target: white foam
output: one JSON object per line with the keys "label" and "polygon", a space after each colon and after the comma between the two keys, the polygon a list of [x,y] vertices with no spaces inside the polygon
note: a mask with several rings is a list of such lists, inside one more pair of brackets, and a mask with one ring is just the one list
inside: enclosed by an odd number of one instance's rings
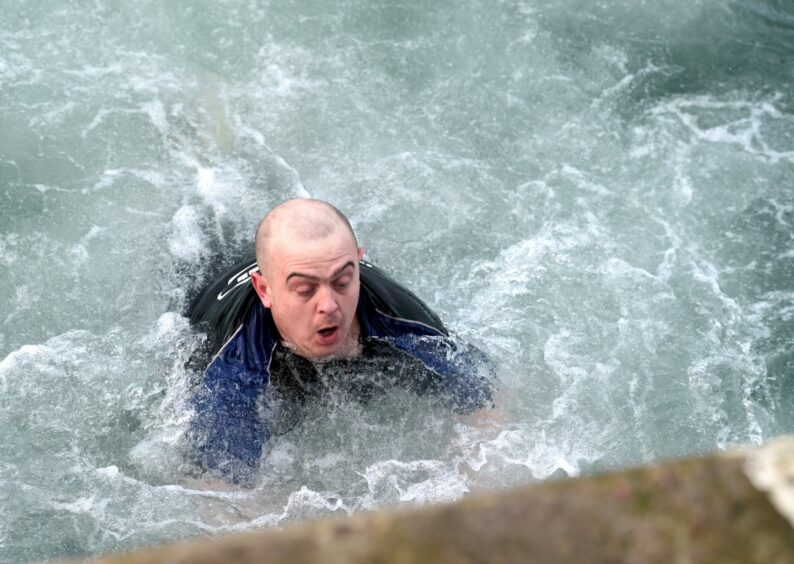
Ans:
{"label": "white foam", "polygon": [[200,223],[201,216],[193,206],[183,206],[177,210],[171,222],[172,230],[168,240],[168,247],[171,255],[191,263],[197,263],[208,249],[208,241],[202,230]]}
{"label": "white foam", "polygon": [[348,514],[353,513],[339,497],[332,493],[324,493],[313,490],[304,485],[297,491],[290,494],[287,503],[284,508],[282,519],[298,515],[315,514],[319,511],[321,513],[343,511]]}
{"label": "white foam", "polygon": [[0,238],[0,265],[6,266],[10,266],[18,260],[18,256],[14,249],[17,245],[18,238],[13,234],[8,234]]}
{"label": "white foam", "polygon": [[81,133],[81,137],[87,138],[88,134],[101,124],[104,120],[106,116],[111,114],[113,111],[102,108],[95,115],[86,127],[82,129]]}
{"label": "white foam", "polygon": [[272,41],[267,41],[260,49],[257,54],[257,59],[261,60],[263,64],[258,75],[260,80],[254,85],[249,85],[259,90],[253,94],[256,99],[265,99],[272,100],[280,98],[289,98],[305,91],[314,91],[323,85],[320,81],[311,79],[305,71],[305,64],[312,60],[312,56],[310,52],[292,45],[288,48],[282,46]]}
{"label": "white foam", "polygon": [[544,361],[552,370],[559,380],[561,384],[565,387],[575,384],[579,379],[587,377],[588,373],[583,367],[579,366],[580,358],[576,355],[571,354],[568,347],[574,338],[568,329],[560,332],[550,335],[544,344],[543,349],[543,357]]}
{"label": "white foam", "polygon": [[[784,160],[794,163],[794,150],[780,150],[769,146],[764,136],[764,127],[767,122],[783,121],[787,122],[791,120],[776,107],[783,96],[777,93],[771,99],[753,100],[720,99],[712,95],[685,96],[662,104],[652,109],[649,114],[657,117],[674,116],[699,141],[740,146],[746,153],[767,159],[774,163]],[[701,126],[698,119],[700,113],[705,110],[724,116],[723,123],[711,126]]]}
{"label": "white foam", "polygon": [[169,127],[164,106],[158,98],[142,104],[142,112],[149,116],[150,120],[155,127],[162,135],[167,135]]}
{"label": "white foam", "polygon": [[143,104],[138,109],[128,108],[100,108],[89,123],[81,130],[81,137],[86,139],[93,130],[102,125],[107,117],[115,114],[128,115],[143,115],[147,116],[154,127],[165,136],[168,130],[168,123],[162,103],[158,100],[153,100]]}
{"label": "white foam", "polygon": [[594,458],[592,453],[574,453],[567,439],[549,438],[545,430],[540,428],[532,431],[525,429],[507,429],[500,432],[494,439],[478,443],[476,451],[466,462],[476,471],[482,471],[486,464],[495,464],[504,463],[528,468],[536,479],[545,479],[562,471],[569,477],[575,477],[581,473],[579,462]]}
{"label": "white foam", "polygon": [[694,187],[690,178],[686,171],[691,161],[688,146],[680,147],[676,150],[674,164],[674,191],[676,195],[675,202],[681,207],[686,207],[692,202],[695,192]]}
{"label": "white foam", "polygon": [[72,247],[70,251],[71,255],[78,264],[88,259],[90,255],[88,249],[90,242],[96,238],[102,233],[106,231],[106,229],[96,225],[92,225],[88,232],[80,238],[78,242],[74,245]]}
{"label": "white foam", "polygon": [[45,127],[54,127],[62,124],[63,120],[78,107],[74,101],[69,100],[62,104],[56,105],[53,109],[31,117],[28,123],[29,127],[34,128]]}
{"label": "white foam", "polygon": [[592,106],[597,107],[618,97],[626,95],[635,85],[653,74],[659,73],[662,69],[652,63],[648,63],[643,67],[633,72],[629,72],[629,57],[624,51],[608,45],[602,45],[594,49],[594,56],[605,61],[614,68],[613,72],[621,77],[612,85],[602,90],[601,94],[593,100]]}
{"label": "white foam", "polygon": [[96,509],[94,496],[88,497],[81,497],[72,502],[52,502],[51,506],[56,509],[78,514],[87,513],[93,513]]}
{"label": "white foam", "polygon": [[[206,199],[212,197],[216,184],[216,178],[215,171],[211,168],[197,165],[197,188],[200,195]],[[221,211],[223,209],[221,205]]]}
{"label": "white foam", "polygon": [[[93,190],[100,191],[112,187],[121,179],[128,175],[133,177],[138,178],[155,186],[165,186],[167,182],[165,175],[160,171],[152,169],[126,168],[114,169],[116,168],[109,168],[102,171],[100,178],[93,186]],[[143,213],[140,209],[136,211]]]}
{"label": "white foam", "polygon": [[566,163],[562,167],[560,171],[562,175],[567,176],[574,180],[575,183],[578,188],[591,192],[600,196],[607,196],[614,195],[613,191],[608,189],[602,185],[589,180],[584,172],[577,168]]}
{"label": "white foam", "polygon": [[71,75],[94,80],[105,78],[109,75],[122,75],[125,71],[124,67],[120,62],[116,61],[103,66],[81,65],[79,69],[64,69],[62,72],[67,75]]}
{"label": "white foam", "polygon": [[366,480],[369,492],[363,502],[364,507],[374,508],[394,496],[401,502],[424,503],[446,501],[459,498],[469,491],[465,478],[450,464],[440,460],[413,460],[409,461],[391,460],[384,460],[369,465],[361,475]]}

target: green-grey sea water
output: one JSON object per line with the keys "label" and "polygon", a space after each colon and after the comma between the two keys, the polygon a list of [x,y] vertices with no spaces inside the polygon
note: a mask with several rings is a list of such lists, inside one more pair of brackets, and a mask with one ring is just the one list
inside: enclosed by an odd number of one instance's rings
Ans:
{"label": "green-grey sea water", "polygon": [[[111,1],[0,1],[0,561],[17,562],[105,553],[179,538],[264,527],[325,514],[458,498],[471,491],[610,469],[751,443],[794,430],[794,8],[789,0],[579,0]],[[186,480],[176,452],[187,419],[185,362],[200,340],[182,315],[188,299],[222,263],[245,253],[260,215],[284,198],[308,195],[329,200],[348,213],[369,258],[421,295],[457,334],[485,350],[497,363],[503,422],[472,427],[422,399],[396,395],[374,405],[345,404],[317,413],[267,447],[258,484],[252,490],[208,488]]]}

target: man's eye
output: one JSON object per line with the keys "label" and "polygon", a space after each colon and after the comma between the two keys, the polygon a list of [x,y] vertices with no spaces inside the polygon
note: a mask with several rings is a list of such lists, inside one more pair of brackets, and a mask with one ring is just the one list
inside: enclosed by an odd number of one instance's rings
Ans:
{"label": "man's eye", "polygon": [[311,296],[314,291],[314,287],[307,287],[303,286],[295,289],[295,291],[299,296],[303,297],[307,297]]}
{"label": "man's eye", "polygon": [[334,286],[339,289],[344,289],[348,287],[352,281],[348,278],[343,278],[345,279],[341,279],[334,282]]}

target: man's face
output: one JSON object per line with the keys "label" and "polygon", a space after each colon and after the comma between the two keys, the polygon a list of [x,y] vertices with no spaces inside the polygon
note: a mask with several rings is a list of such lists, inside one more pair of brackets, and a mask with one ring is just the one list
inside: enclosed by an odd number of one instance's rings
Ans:
{"label": "man's face", "polygon": [[351,235],[345,229],[337,229],[330,236],[314,241],[284,238],[270,250],[267,274],[252,277],[255,288],[263,304],[270,309],[275,323],[283,340],[299,355],[313,359],[334,356],[353,356],[357,353],[359,328],[355,313],[359,296],[359,261],[363,256],[363,248],[357,248]]}

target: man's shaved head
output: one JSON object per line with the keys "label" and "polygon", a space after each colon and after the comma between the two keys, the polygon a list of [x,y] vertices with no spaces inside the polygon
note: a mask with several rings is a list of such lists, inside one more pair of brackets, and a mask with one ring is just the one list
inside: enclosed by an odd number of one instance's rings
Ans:
{"label": "man's shaved head", "polygon": [[355,237],[348,221],[340,211],[326,202],[310,199],[296,199],[287,201],[273,208],[261,222],[257,230],[255,245],[259,272],[251,272],[251,281],[263,306],[269,310],[282,343],[301,356],[312,359],[319,359],[333,356],[354,357],[360,353],[359,337],[361,329],[356,312],[360,293],[360,263],[365,250],[357,246]]}
{"label": "man's shaved head", "polygon": [[332,205],[321,200],[313,199],[293,199],[284,202],[273,208],[260,222],[256,231],[255,244],[256,257],[260,272],[267,275],[268,271],[269,259],[273,246],[286,238],[313,241],[327,237],[339,229],[344,229],[349,233],[352,239],[353,246],[357,247],[355,235],[349,222],[342,212]]}

